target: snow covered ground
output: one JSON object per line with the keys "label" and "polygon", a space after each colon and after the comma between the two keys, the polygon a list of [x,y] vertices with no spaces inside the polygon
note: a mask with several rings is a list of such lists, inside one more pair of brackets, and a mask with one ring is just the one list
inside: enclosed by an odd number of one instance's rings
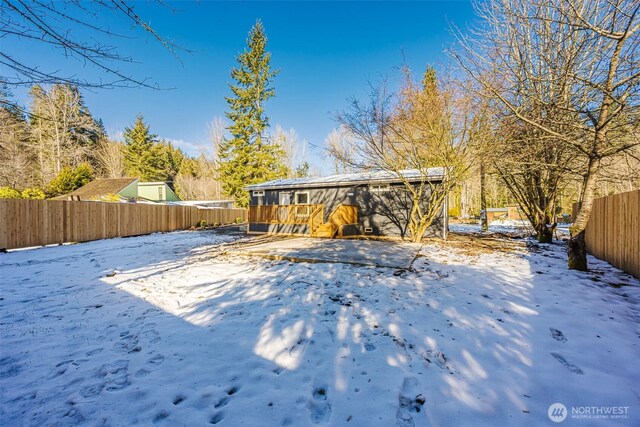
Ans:
{"label": "snow covered ground", "polygon": [[[640,426],[640,282],[591,257],[591,273],[568,272],[562,244],[537,245],[527,240],[501,240],[454,236],[447,242],[428,242],[409,271],[325,263],[292,263],[224,254],[236,236],[209,232],[178,232],[0,254],[0,419],[2,425],[159,425],[300,426],[320,424],[365,426],[482,425],[553,425],[547,414],[550,404],[559,403],[582,412],[582,419],[568,417],[562,424]],[[624,418],[585,418],[585,407],[626,408]]]}

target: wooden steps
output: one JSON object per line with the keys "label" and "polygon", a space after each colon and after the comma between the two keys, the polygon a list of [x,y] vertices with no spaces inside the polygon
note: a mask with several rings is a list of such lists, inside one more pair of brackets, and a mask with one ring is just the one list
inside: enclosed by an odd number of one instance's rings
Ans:
{"label": "wooden steps", "polygon": [[336,227],[331,223],[325,223],[318,225],[318,227],[314,230],[313,235],[313,237],[326,238],[332,238],[334,237],[336,232],[337,232],[337,227]]}

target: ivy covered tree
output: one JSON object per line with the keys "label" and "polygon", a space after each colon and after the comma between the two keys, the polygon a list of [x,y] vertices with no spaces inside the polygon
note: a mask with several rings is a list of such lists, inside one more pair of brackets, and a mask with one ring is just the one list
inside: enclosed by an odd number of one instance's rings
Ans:
{"label": "ivy covered tree", "polygon": [[230,85],[233,96],[225,98],[231,110],[225,114],[233,123],[227,128],[232,137],[221,142],[218,149],[220,178],[223,183],[223,190],[228,196],[233,197],[239,206],[247,206],[249,201],[248,194],[242,187],[251,184],[286,177],[289,172],[284,161],[285,153],[279,144],[268,141],[264,134],[270,123],[265,112],[265,102],[275,95],[273,80],[278,72],[270,67],[271,53],[266,51],[267,38],[262,23],[258,20],[251,30],[247,40],[247,48],[237,57],[238,67],[231,69],[231,76],[236,83]]}

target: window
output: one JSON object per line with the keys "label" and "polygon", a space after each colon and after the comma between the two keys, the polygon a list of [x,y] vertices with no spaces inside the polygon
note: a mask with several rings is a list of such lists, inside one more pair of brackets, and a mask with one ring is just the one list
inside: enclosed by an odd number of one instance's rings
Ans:
{"label": "window", "polygon": [[282,205],[287,205],[291,204],[291,193],[289,192],[280,192],[279,195],[279,204]]}
{"label": "window", "polygon": [[265,193],[264,190],[261,190],[257,191],[253,191],[253,196],[255,197],[259,197],[264,196]]}
{"label": "window", "polygon": [[295,195],[295,203],[298,204],[309,204],[309,192],[296,192]]}
{"label": "window", "polygon": [[370,192],[377,193],[387,192],[390,191],[390,185],[388,184],[378,184],[374,185],[370,185],[369,190],[370,188]]}
{"label": "window", "polygon": [[159,200],[163,200],[163,189],[162,187],[158,187],[158,196]]}

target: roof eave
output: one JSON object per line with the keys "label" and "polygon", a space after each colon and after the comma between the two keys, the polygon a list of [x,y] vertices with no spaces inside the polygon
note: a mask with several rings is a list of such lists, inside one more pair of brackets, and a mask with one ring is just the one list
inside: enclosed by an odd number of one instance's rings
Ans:
{"label": "roof eave", "polygon": [[[397,178],[393,178],[389,179],[378,179],[354,181],[344,181],[311,183],[293,184],[268,185],[260,184],[250,185],[242,188],[246,191],[261,190],[269,190],[294,188],[315,188],[338,187],[346,187],[360,185],[366,185],[374,183],[383,184],[402,183],[403,181]],[[443,175],[429,176],[425,181],[434,182],[441,182],[443,179]],[[406,179],[411,183],[418,183],[423,181],[420,177]]]}

